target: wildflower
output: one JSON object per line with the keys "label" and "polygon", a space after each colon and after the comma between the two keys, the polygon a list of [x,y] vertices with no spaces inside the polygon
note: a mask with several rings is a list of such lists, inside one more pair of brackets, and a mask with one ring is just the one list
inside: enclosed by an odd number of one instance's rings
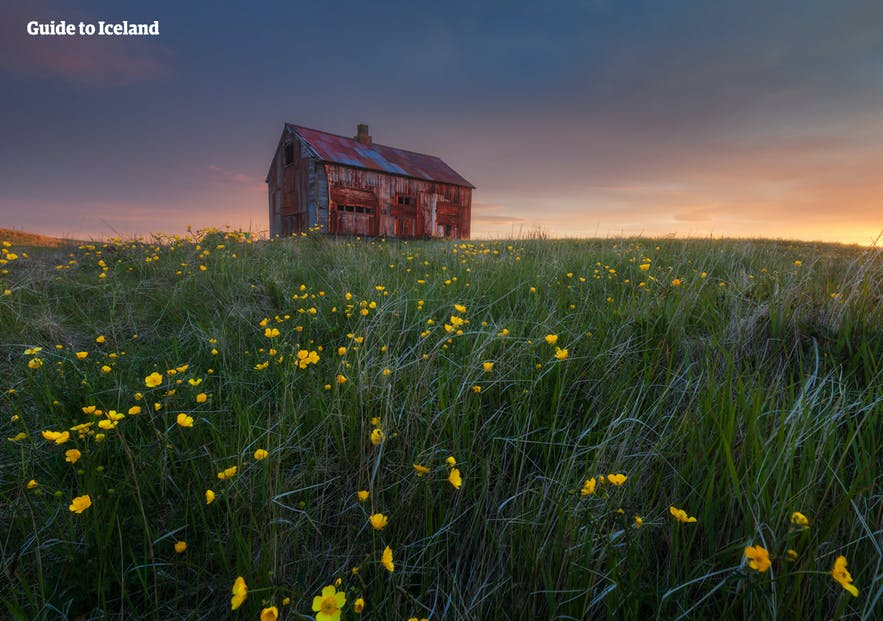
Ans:
{"label": "wildflower", "polygon": [[464,313],[467,311],[467,307],[463,305],[458,304],[454,304],[454,309],[459,313]]}
{"label": "wildflower", "polygon": [[420,464],[414,463],[413,467],[416,472],[418,477],[421,477],[426,474],[430,472],[429,468]]}
{"label": "wildflower", "polygon": [[176,553],[180,554],[186,551],[187,547],[187,545],[186,541],[179,541],[174,544],[174,548]]}
{"label": "wildflower", "polygon": [[488,361],[484,362],[483,363],[483,369],[485,373],[489,373],[493,371],[494,366],[494,362]]}
{"label": "wildflower", "polygon": [[347,352],[347,348],[343,346],[339,346],[337,350],[337,354],[340,356],[344,356]]}
{"label": "wildflower", "polygon": [[322,589],[321,596],[315,596],[312,603],[312,610],[318,613],[316,616],[316,621],[339,621],[341,614],[341,610],[346,602],[345,591],[338,592],[334,585],[328,585]]}
{"label": "wildflower", "polygon": [[796,267],[800,267],[802,265],[802,261],[798,260],[796,260],[795,259],[794,264]]}
{"label": "wildflower", "polygon": [[248,589],[243,577],[239,576],[234,582],[232,589],[233,595],[231,599],[231,610],[235,610],[239,608],[246,598],[247,596]]}
{"label": "wildflower", "polygon": [[347,377],[339,373],[336,377],[336,382],[341,385],[347,382],[348,381]]}
{"label": "wildflower", "polygon": [[30,479],[26,485],[26,488],[29,490],[35,489],[39,485],[37,481],[34,479]]}
{"label": "wildflower", "polygon": [[80,459],[81,455],[80,451],[76,449],[70,449],[65,452],[65,461],[71,463],[76,463],[76,461]]}
{"label": "wildflower", "polygon": [[387,376],[391,375],[392,371],[390,370],[392,369],[386,368],[382,371],[383,376]]}
{"label": "wildflower", "polygon": [[206,505],[210,505],[215,499],[216,495],[214,491],[208,488],[205,492],[205,501]]}
{"label": "wildflower", "polygon": [[153,372],[145,378],[145,385],[149,388],[153,388],[159,386],[163,381],[163,376],[157,372]]}
{"label": "wildflower", "polygon": [[89,351],[80,351],[75,354],[77,359],[81,360],[85,359],[89,355]]}
{"label": "wildflower", "polygon": [[676,278],[671,281],[672,286],[677,287],[679,287],[682,283],[682,281],[678,278]]}
{"label": "wildflower", "polygon": [[808,518],[803,514],[799,512],[792,512],[790,519],[791,524],[802,527],[807,528],[809,524]]}
{"label": "wildflower", "polygon": [[19,433],[12,437],[6,438],[11,442],[19,442],[27,438],[28,437],[26,433],[24,432],[19,432]]}
{"label": "wildflower", "polygon": [[786,559],[793,562],[797,560],[798,556],[798,554],[796,550],[792,549],[789,548],[786,552]]}
{"label": "wildflower", "polygon": [[177,424],[182,427],[192,428],[194,423],[194,419],[190,416],[183,413],[179,413],[176,420]]}
{"label": "wildflower", "polygon": [[291,605],[290,604],[291,600],[290,597],[285,597],[282,601],[282,605],[285,606]]}
{"label": "wildflower", "polygon": [[360,502],[364,502],[368,500],[370,494],[368,490],[361,490],[357,491],[357,497]]}
{"label": "wildflower", "polygon": [[42,436],[48,441],[53,441],[57,445],[63,444],[69,440],[70,434],[68,431],[59,432],[51,431],[42,431]]}
{"label": "wildflower", "polygon": [[225,480],[231,478],[236,474],[237,470],[237,466],[232,466],[222,471],[217,473],[217,478],[221,480]]}
{"label": "wildflower", "polygon": [[105,343],[106,340],[104,336],[103,335],[99,335],[95,340],[96,343],[101,344]]}
{"label": "wildflower", "polygon": [[393,554],[390,546],[386,546],[382,554],[381,560],[381,564],[391,573],[394,571],[395,567],[393,560]]}
{"label": "wildflower", "polygon": [[639,265],[639,269],[642,271],[647,271],[650,269],[651,265],[650,263],[643,263]]}
{"label": "wildflower", "polygon": [[35,370],[40,368],[44,365],[42,359],[36,357],[31,359],[28,363],[28,367]]}
{"label": "wildflower", "polygon": [[768,570],[771,564],[768,552],[766,549],[759,545],[757,546],[749,546],[744,549],[744,556],[749,559],[749,567],[761,573],[762,573]]}
{"label": "wildflower", "polygon": [[106,374],[111,372],[113,368],[107,365],[103,365],[100,370],[101,370],[102,373]]}
{"label": "wildflower", "polygon": [[565,349],[556,347],[555,358],[559,360],[564,360],[568,358],[569,354],[568,349]]}
{"label": "wildflower", "polygon": [[365,602],[363,598],[359,596],[354,602],[353,607],[353,611],[357,614],[361,614],[363,611],[365,606]]}
{"label": "wildflower", "polygon": [[458,468],[453,468],[449,475],[448,480],[456,489],[460,489],[462,484],[462,480],[460,472]]}
{"label": "wildflower", "polygon": [[372,527],[376,530],[383,530],[387,526],[388,522],[388,517],[381,513],[376,513],[369,516],[369,521]]}
{"label": "wildflower", "polygon": [[135,405],[129,408],[128,413],[130,415],[137,415],[141,414],[141,410],[142,411],[140,406]]}
{"label": "wildflower", "polygon": [[91,506],[92,502],[90,497],[88,494],[73,498],[72,502],[69,506],[69,510],[74,513],[80,514]]}
{"label": "wildflower", "polygon": [[253,456],[255,460],[259,461],[264,459],[268,456],[268,452],[264,449],[260,448],[255,451]]}
{"label": "wildflower", "polygon": [[547,334],[545,337],[545,341],[550,345],[554,345],[556,344],[558,340],[558,336],[554,334]]}
{"label": "wildflower", "polygon": [[278,336],[279,336],[280,332],[277,328],[266,328],[264,332],[264,336],[268,338],[274,338]]}
{"label": "wildflower", "polygon": [[674,518],[680,522],[685,523],[693,523],[697,521],[695,517],[687,515],[686,511],[677,508],[673,506],[670,506],[670,513]]}
{"label": "wildflower", "polygon": [[263,608],[260,615],[260,621],[277,621],[278,617],[278,610],[276,606],[270,606],[272,607]]}
{"label": "wildflower", "polygon": [[376,446],[382,444],[385,438],[384,432],[380,428],[376,428],[371,431],[370,437],[371,444]]}
{"label": "wildflower", "polygon": [[481,393],[482,389],[482,387],[478,385],[473,385],[472,388],[473,393],[477,394]]}
{"label": "wildflower", "polygon": [[202,403],[206,402],[207,398],[207,397],[206,393],[200,393],[198,394],[197,394],[195,399],[197,403]]}
{"label": "wildflower", "polygon": [[634,516],[634,522],[636,530],[641,528],[643,524],[643,520],[641,516],[637,515]]}
{"label": "wildflower", "polygon": [[846,557],[841,555],[837,557],[831,572],[833,579],[839,583],[842,587],[855,597],[858,597],[859,590],[852,583],[853,579],[849,571],[846,569],[847,563]]}
{"label": "wildflower", "polygon": [[449,467],[453,467],[457,464],[456,460],[454,456],[450,456],[446,458],[446,462]]}
{"label": "wildflower", "polygon": [[606,478],[608,482],[615,486],[621,486],[627,481],[627,476],[623,474],[619,473],[617,474],[608,474]]}

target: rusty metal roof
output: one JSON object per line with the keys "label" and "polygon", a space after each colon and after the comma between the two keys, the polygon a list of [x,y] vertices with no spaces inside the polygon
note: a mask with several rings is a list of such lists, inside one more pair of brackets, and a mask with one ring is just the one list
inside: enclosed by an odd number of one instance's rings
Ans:
{"label": "rusty metal roof", "polygon": [[287,123],[286,129],[299,135],[322,161],[420,179],[445,183],[473,188],[475,187],[438,157],[418,153],[374,143],[366,146],[355,139]]}

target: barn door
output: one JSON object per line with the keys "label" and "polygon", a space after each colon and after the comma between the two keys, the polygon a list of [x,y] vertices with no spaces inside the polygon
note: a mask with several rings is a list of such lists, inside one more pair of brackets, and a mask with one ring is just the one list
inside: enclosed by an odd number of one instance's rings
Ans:
{"label": "barn door", "polygon": [[344,188],[338,187],[331,190],[331,212],[332,233],[343,235],[376,236],[378,228],[378,205],[376,196],[372,191],[352,188]]}

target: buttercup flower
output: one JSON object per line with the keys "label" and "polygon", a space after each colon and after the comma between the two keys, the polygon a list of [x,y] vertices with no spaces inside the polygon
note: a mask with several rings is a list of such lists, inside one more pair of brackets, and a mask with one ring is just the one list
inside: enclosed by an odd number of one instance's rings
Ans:
{"label": "buttercup flower", "polygon": [[158,387],[163,381],[163,376],[156,372],[154,372],[149,375],[145,377],[145,385],[150,388]]}
{"label": "buttercup flower", "polygon": [[837,557],[831,572],[833,579],[839,583],[845,590],[855,597],[858,597],[859,590],[852,583],[853,579],[849,571],[846,569],[847,563],[846,557],[841,555]]}
{"label": "buttercup flower", "polygon": [[590,479],[585,480],[584,484],[580,492],[584,496],[594,494],[596,489],[597,482],[594,476]]}
{"label": "buttercup flower", "polygon": [[243,577],[239,576],[235,581],[232,590],[233,595],[231,598],[231,610],[237,610],[247,597],[248,589]]}
{"label": "buttercup flower", "polygon": [[197,403],[202,403],[206,402],[207,398],[207,397],[206,393],[200,393],[196,395],[195,399]]}
{"label": "buttercup flower", "polygon": [[215,499],[216,495],[214,491],[208,488],[205,492],[205,501],[206,505],[210,505]]}
{"label": "buttercup flower", "polygon": [[264,449],[260,448],[255,451],[253,456],[255,460],[259,461],[264,459],[268,456],[268,452]]}
{"label": "buttercup flower", "polygon": [[420,477],[430,472],[430,468],[419,464],[414,463],[413,467],[416,472],[418,477]]}
{"label": "buttercup flower", "polygon": [[749,560],[749,567],[761,573],[766,572],[769,568],[771,564],[770,558],[767,550],[761,546],[757,545],[758,546],[749,546],[744,549],[744,554]]}
{"label": "buttercup flower", "polygon": [[353,605],[353,609],[356,614],[360,614],[364,611],[365,603],[364,598],[360,597],[355,600]]}
{"label": "buttercup flower", "polygon": [[222,471],[217,473],[217,478],[221,480],[225,480],[231,478],[236,474],[237,470],[237,466],[232,466]]}
{"label": "buttercup flower", "polygon": [[364,502],[368,500],[369,496],[369,491],[367,490],[360,490],[358,491],[357,492],[357,497],[360,502]]}
{"label": "buttercup flower", "polygon": [[176,553],[180,554],[186,551],[187,547],[187,543],[184,541],[179,541],[175,543],[174,548]]}
{"label": "buttercup flower", "polygon": [[620,474],[608,474],[607,477],[608,482],[615,486],[621,486],[627,481],[627,476],[623,474],[619,473]]}
{"label": "buttercup flower", "polygon": [[89,353],[88,351],[80,351],[75,354],[77,359],[82,360],[88,357]]}
{"label": "buttercup flower", "polygon": [[280,332],[277,328],[266,328],[264,332],[264,336],[268,338],[274,338],[278,336],[279,336]]}
{"label": "buttercup flower", "polygon": [[372,527],[376,530],[383,530],[387,526],[388,522],[388,517],[381,513],[372,514],[369,518],[369,521]]}
{"label": "buttercup flower", "polygon": [[792,512],[790,519],[791,524],[802,527],[808,527],[809,523],[808,518],[803,514],[799,512]]}
{"label": "buttercup flower", "polygon": [[556,344],[558,340],[558,336],[554,334],[547,334],[545,337],[545,341],[550,345],[554,345]]}
{"label": "buttercup flower", "polygon": [[76,461],[80,459],[81,455],[80,451],[76,449],[70,449],[65,452],[65,461],[71,463],[76,463]]}
{"label": "buttercup flower", "polygon": [[383,431],[378,428],[374,428],[371,433],[370,438],[371,443],[376,446],[381,444],[385,440],[385,435]]}
{"label": "buttercup flower", "polygon": [[555,358],[559,360],[564,360],[568,358],[569,354],[568,349],[564,348],[560,348],[556,347]]}
{"label": "buttercup flower", "polygon": [[316,621],[340,621],[341,611],[346,602],[346,597],[344,592],[337,592],[335,586],[330,585],[323,588],[320,596],[315,596],[312,603],[312,611],[317,612]]}
{"label": "buttercup flower", "polygon": [[637,529],[641,528],[643,524],[643,520],[641,516],[637,515],[634,516],[634,520],[635,528]]}
{"label": "buttercup flower", "polygon": [[448,479],[451,485],[455,487],[456,489],[460,489],[462,484],[462,480],[460,472],[458,468],[453,468],[450,473]]}
{"label": "buttercup flower", "polygon": [[693,523],[697,521],[696,517],[688,516],[686,511],[677,508],[673,506],[670,506],[670,513],[674,518],[680,522],[685,523]]}
{"label": "buttercup flower", "polygon": [[484,372],[489,373],[493,371],[494,366],[494,362],[490,361],[485,361],[487,362],[483,362],[483,368]]}
{"label": "buttercup flower", "polygon": [[92,502],[90,497],[88,494],[73,498],[72,502],[69,506],[69,510],[74,513],[80,514],[91,506]]}
{"label": "buttercup flower", "polygon": [[272,607],[263,608],[260,615],[260,621],[277,621],[278,617],[278,610],[276,606],[270,606]]}
{"label": "buttercup flower", "polygon": [[39,485],[37,481],[34,479],[30,479],[26,486],[26,488],[29,490],[35,489]]}
{"label": "buttercup flower", "polygon": [[190,416],[183,413],[178,413],[176,421],[179,426],[184,427],[192,428],[194,423],[194,419]]}
{"label": "buttercup flower", "polygon": [[393,554],[391,548],[387,545],[382,554],[381,563],[391,574],[394,570],[395,566],[393,560]]}

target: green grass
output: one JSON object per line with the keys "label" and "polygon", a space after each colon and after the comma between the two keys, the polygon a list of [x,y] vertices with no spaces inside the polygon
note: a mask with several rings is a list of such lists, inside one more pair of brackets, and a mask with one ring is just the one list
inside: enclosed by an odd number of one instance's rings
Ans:
{"label": "green grass", "polygon": [[[339,578],[347,596],[342,618],[353,619],[355,598],[365,598],[364,619],[524,619],[879,618],[883,595],[883,257],[878,249],[787,242],[650,240],[443,242],[337,240],[314,236],[253,244],[238,234],[207,232],[191,238],[97,244],[75,248],[7,248],[0,270],[0,551],[3,570],[0,609],[11,619],[212,618],[230,616],[231,587],[238,575],[249,585],[248,597],[232,618],[255,619],[272,604],[284,619],[313,619],[312,598]],[[860,596],[853,598],[830,575],[835,559],[844,555]],[[773,565],[763,574],[748,568],[743,549],[751,544],[768,549]],[[628,475],[625,485],[599,484],[594,495],[579,493],[587,479],[613,473]],[[41,434],[91,422],[59,447]],[[79,515],[67,509],[73,498],[88,493],[93,505]],[[376,532],[367,520],[375,511],[389,516],[388,527]],[[457,490],[447,480],[453,455],[464,482]],[[299,350],[318,352],[319,362],[298,367]],[[112,428],[98,427],[111,410],[127,414]],[[393,549],[395,572],[379,564],[385,546]],[[698,520],[684,525],[669,514],[672,505]],[[789,523],[795,510],[810,518],[808,530]],[[194,417],[192,429],[176,424],[179,412]],[[386,439],[376,447],[369,439],[376,426]],[[160,372],[162,384],[148,388],[145,377]],[[219,481],[217,473],[235,464],[236,475]],[[82,453],[75,465],[64,460],[71,447]],[[358,502],[356,490],[370,490],[368,502]],[[418,477],[414,463],[431,468]],[[218,496],[206,506],[207,488]]]}

